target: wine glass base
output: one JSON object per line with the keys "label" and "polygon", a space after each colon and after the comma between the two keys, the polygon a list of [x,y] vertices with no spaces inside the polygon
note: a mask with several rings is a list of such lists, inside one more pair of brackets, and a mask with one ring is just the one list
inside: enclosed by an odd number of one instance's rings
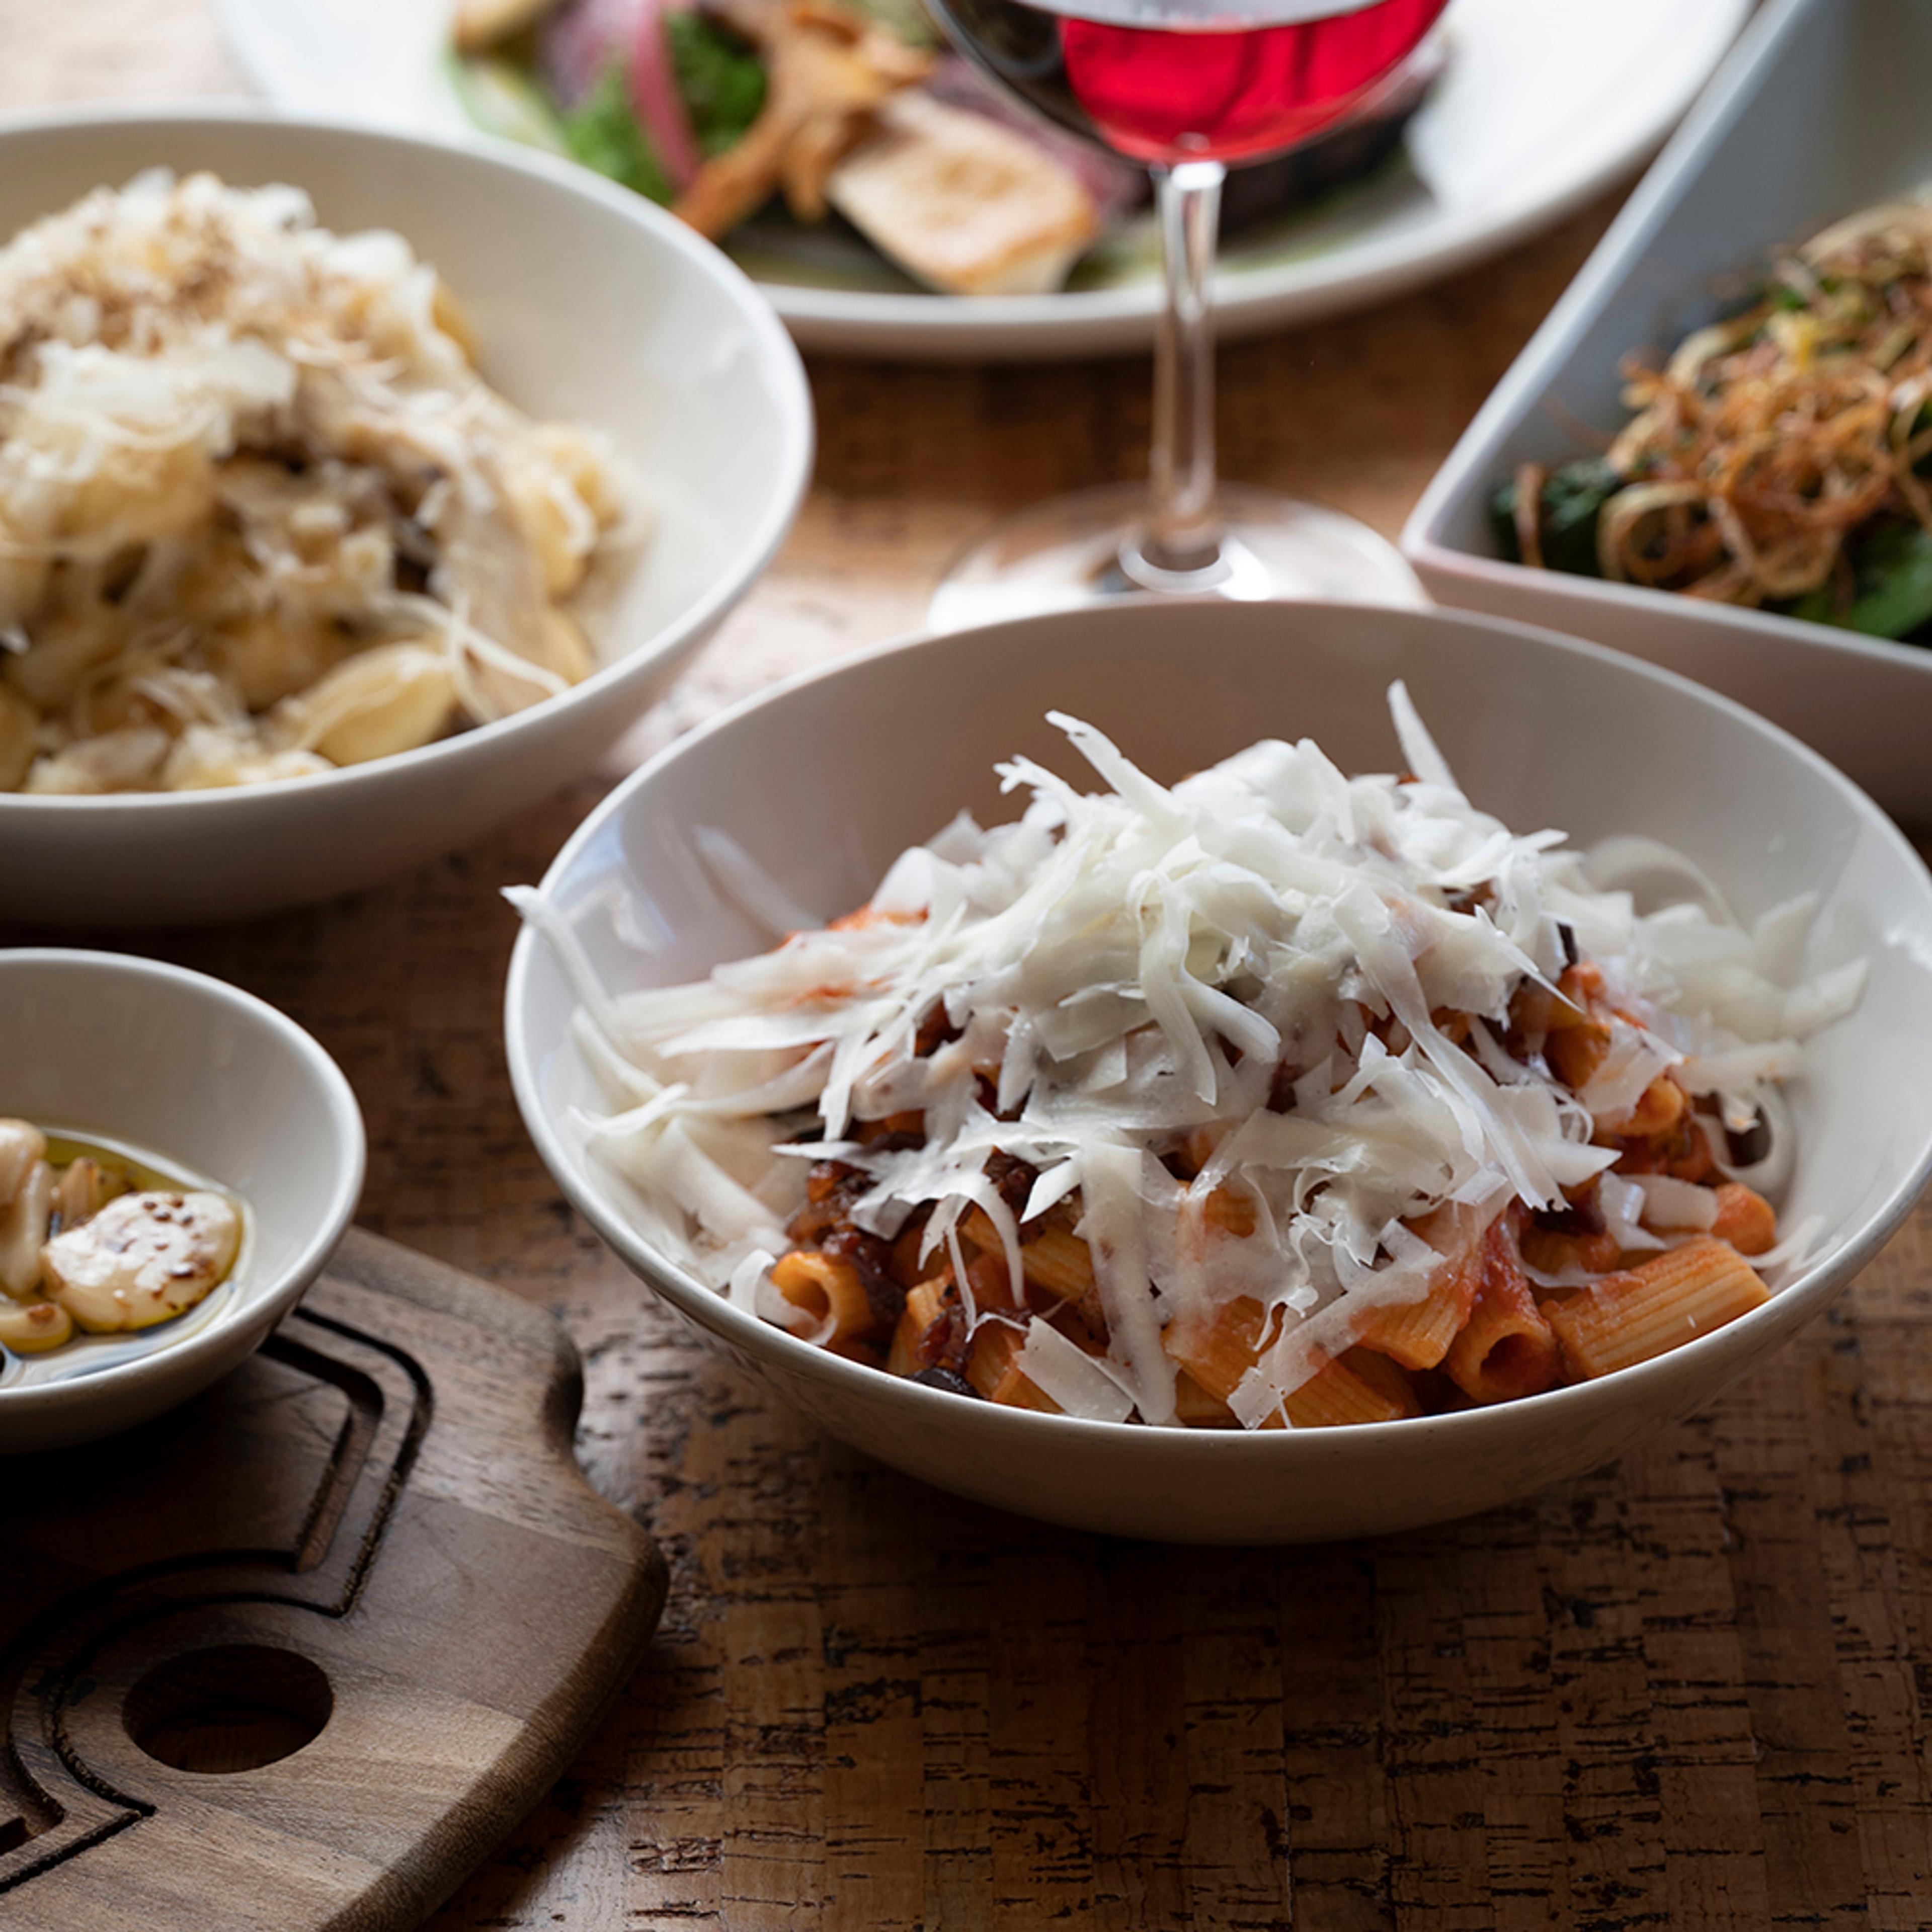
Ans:
{"label": "wine glass base", "polygon": [[1218,561],[1203,571],[1157,570],[1138,554],[1148,499],[1144,485],[1117,485],[1076,493],[1030,507],[1001,521],[955,561],[933,597],[928,620],[934,629],[950,629],[1148,593],[1214,596],[1244,602],[1291,598],[1420,606],[1429,601],[1414,572],[1392,544],[1364,524],[1334,511],[1262,490],[1232,487],[1220,492],[1223,534]]}

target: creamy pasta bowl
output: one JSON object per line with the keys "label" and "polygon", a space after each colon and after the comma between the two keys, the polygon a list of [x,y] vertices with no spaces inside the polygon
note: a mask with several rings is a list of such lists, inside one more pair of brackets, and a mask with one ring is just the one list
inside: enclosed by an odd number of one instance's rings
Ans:
{"label": "creamy pasta bowl", "polygon": [[1265,736],[1315,738],[1345,771],[1400,769],[1384,693],[1401,678],[1474,802],[1519,831],[1560,826],[1580,845],[1622,832],[1665,840],[1704,868],[1744,920],[1802,893],[1820,897],[1808,966],[1870,962],[1862,1003],[1809,1042],[1805,1074],[1786,1090],[1797,1134],[1796,1172],[1782,1211],[1822,1229],[1809,1262],[1762,1306],[1683,1348],[1598,1380],[1487,1408],[1385,1424],[1241,1434],[1078,1420],[965,1400],[830,1355],[736,1308],[638,1232],[636,1197],[586,1139],[580,1108],[608,1106],[571,1030],[576,996],[550,940],[532,926],[516,948],[506,997],[509,1066],[538,1150],[569,1197],[652,1289],[736,1360],[842,1439],[913,1474],[977,1498],[1069,1525],[1149,1538],[1230,1542],[1315,1540],[1388,1532],[1496,1506],[1605,1462],[1705,1402],[1826,1305],[1886,1239],[1932,1170],[1932,881],[1906,842],[1864,795],[1795,740],[1727,700],[1668,673],[1544,632],[1466,615],[1322,606],[1149,604],[1026,620],[908,644],[766,694],[672,747],[606,800],[559,856],[541,891],[612,991],[684,982],[770,944],[744,889],[706,864],[723,832],[806,911],[826,917],[864,902],[893,859],[968,807],[986,821],[1007,816],[992,767],[1018,752],[1070,770],[1066,743],[1044,719],[1054,709],[1090,720],[1159,779],[1174,780]]}
{"label": "creamy pasta bowl", "polygon": [[242,1361],[302,1297],[346,1228],[362,1186],[364,1133],[352,1090],[333,1060],[307,1032],[264,1002],[213,978],[164,964],[116,954],[50,948],[0,950],[0,1115],[26,1120],[48,1132],[142,1157],[184,1184],[215,1188],[242,1205],[242,1240],[231,1271],[204,1301],[173,1321],[127,1334],[85,1334],[46,1354],[0,1354],[0,1453],[52,1449],[104,1436],[145,1420],[184,1400]]}
{"label": "creamy pasta bowl", "polygon": [[530,416],[602,430],[634,470],[654,527],[594,628],[600,667],[584,681],[529,709],[398,754],[272,783],[217,790],[76,796],[0,794],[0,902],[10,920],[78,926],[171,924],[242,917],[358,888],[458,845],[581,773],[642,711],[759,575],[788,529],[808,477],[812,441],[810,400],[797,353],[763,298],[722,254],[647,202],[582,170],[525,150],[434,140],[224,110],[83,111],[0,122],[0,242],[100,186],[119,187],[145,170],[212,171],[237,188],[286,183],[309,196],[320,224],[341,235],[390,229],[440,273],[469,314],[484,377]]}

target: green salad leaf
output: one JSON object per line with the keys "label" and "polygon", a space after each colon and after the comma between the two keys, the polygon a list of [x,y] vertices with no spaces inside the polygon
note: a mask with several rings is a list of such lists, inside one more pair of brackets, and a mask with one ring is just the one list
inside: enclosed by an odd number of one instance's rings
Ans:
{"label": "green salad leaf", "polygon": [[1862,634],[1892,639],[1904,638],[1932,622],[1932,533],[1916,521],[1883,524],[1855,541],[1850,552],[1856,592],[1849,611],[1835,621]]}
{"label": "green salad leaf", "polygon": [[668,11],[664,22],[676,82],[687,110],[699,152],[708,158],[722,154],[740,141],[764,107],[766,89],[766,70],[755,52],[726,27],[694,10]]}
{"label": "green salad leaf", "polygon": [[614,62],[605,68],[592,92],[562,121],[562,135],[568,153],[579,162],[659,203],[668,204],[674,198],[673,186],[634,108],[626,68],[621,62]]}
{"label": "green salad leaf", "polygon": [[[1600,575],[1597,548],[1597,521],[1604,505],[1627,482],[1599,458],[1576,460],[1549,472],[1543,485],[1540,509],[1540,531],[1544,565],[1552,569],[1589,576]],[[1492,512],[1503,554],[1512,560],[1521,562],[1515,524],[1516,488],[1514,479],[1498,487],[1492,500]]]}

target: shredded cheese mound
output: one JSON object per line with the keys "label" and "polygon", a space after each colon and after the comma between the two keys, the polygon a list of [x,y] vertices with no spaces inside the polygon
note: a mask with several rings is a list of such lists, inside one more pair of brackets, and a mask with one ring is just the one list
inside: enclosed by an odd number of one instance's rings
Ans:
{"label": "shredded cheese mound", "polygon": [[490,387],[473,366],[467,326],[451,292],[394,233],[332,234],[293,188],[246,189],[158,172],[92,194],[0,248],[0,792],[74,793],[182,789],[298,776],[414,748],[461,725],[496,720],[561,692],[595,668],[584,615],[593,568],[616,564],[643,533],[635,482],[596,434],[530,418]]}
{"label": "shredded cheese mound", "polygon": [[[620,1106],[580,1124],[635,1190],[642,1233],[736,1302],[800,1333],[808,1326],[767,1279],[812,1160],[838,1160],[867,1178],[852,1220],[889,1239],[926,1205],[923,1252],[958,1262],[962,1218],[980,1210],[998,1231],[1018,1280],[1022,1226],[1076,1195],[1108,1331],[1106,1355],[1089,1356],[1035,1316],[1021,1359],[1026,1373],[1070,1414],[1160,1424],[1175,1420],[1175,1370],[1162,1336],[1250,1297],[1276,1336],[1231,1401],[1252,1428],[1350,1341],[1364,1309],[1414,1302],[1444,1263],[1444,1245],[1416,1232],[1430,1216],[1466,1245],[1511,1202],[1550,1211],[1600,1175],[1600,1205],[1625,1249],[1660,1248],[1711,1224],[1712,1191],[1667,1178],[1606,1176],[1618,1150],[1600,1144],[1661,1072],[1718,1106],[1697,1116],[1726,1172],[1774,1187],[1790,1161],[1789,1121],[1774,1086],[1800,1069],[1800,1040],[1856,1004],[1863,962],[1797,978],[1815,902],[1783,905],[1745,930],[1694,868],[1648,840],[1614,840],[1586,859],[1552,830],[1518,835],[1469,802],[1398,684],[1390,702],[1410,776],[1346,777],[1313,742],[1262,742],[1170,788],[1157,784],[1090,725],[1052,718],[1106,788],[1088,794],[1024,758],[1000,767],[1006,789],[1031,794],[1017,821],[986,830],[964,816],[894,863],[864,913],[683,986],[609,995],[556,910],[532,892],[512,896],[553,938],[581,994],[577,1036]],[[1526,986],[1550,989],[1578,954],[1598,962],[1619,1014],[1610,1051],[1580,1094],[1510,1036],[1512,1002]],[[726,894],[741,905],[785,902],[776,884],[746,890],[755,868],[714,831],[700,841]],[[1018,1213],[987,1172],[995,1150],[1037,1171]],[[1721,1134],[1759,1122],[1772,1128],[1772,1152],[1740,1169]],[[923,1145],[860,1137],[855,1124],[922,1114]],[[1252,1231],[1234,1239],[1206,1210],[1227,1190],[1247,1203]],[[1664,875],[1676,900],[1645,911],[1627,882]],[[1185,1180],[1162,1158],[1186,1145],[1198,1156]]]}

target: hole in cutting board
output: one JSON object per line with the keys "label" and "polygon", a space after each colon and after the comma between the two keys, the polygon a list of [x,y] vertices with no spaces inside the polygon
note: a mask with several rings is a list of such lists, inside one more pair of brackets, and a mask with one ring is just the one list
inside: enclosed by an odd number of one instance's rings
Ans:
{"label": "hole in cutting board", "polygon": [[123,1704],[122,1721],[134,1742],[148,1756],[176,1768],[196,1773],[230,1774],[260,1768],[290,1756],[319,1736],[332,1713],[333,1690],[320,1667],[298,1652],[265,1646],[225,1646],[184,1653],[155,1666],[135,1684]]}

